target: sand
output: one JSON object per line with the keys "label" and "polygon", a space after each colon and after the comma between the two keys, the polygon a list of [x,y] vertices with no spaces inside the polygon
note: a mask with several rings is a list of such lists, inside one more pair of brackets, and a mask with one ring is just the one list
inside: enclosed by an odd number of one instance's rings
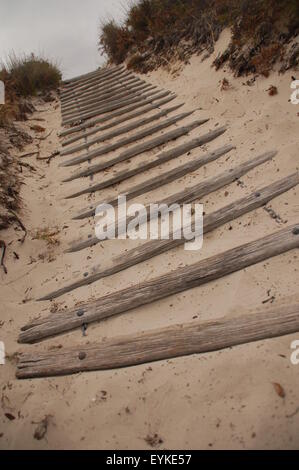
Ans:
{"label": "sand", "polygon": [[[37,303],[34,299],[77,279],[93,265],[108,265],[112,256],[134,247],[139,241],[109,241],[75,254],[63,254],[70,242],[93,232],[93,220],[72,221],[71,217],[91,200],[100,200],[199,155],[228,143],[235,145],[237,149],[201,169],[157,190],[137,198],[133,202],[153,202],[269,150],[275,149],[279,152],[275,159],[252,171],[235,183],[204,198],[205,211],[209,212],[298,170],[299,108],[290,103],[292,71],[280,76],[275,70],[269,78],[258,77],[251,85],[246,83],[250,78],[236,78],[225,68],[217,72],[210,67],[214,57],[229,41],[229,33],[225,31],[218,42],[214,55],[203,62],[201,56],[192,57],[189,64],[172,74],[167,70],[159,70],[145,76],[149,82],[178,93],[175,103],[184,102],[183,110],[197,109],[185,122],[208,117],[210,121],[178,142],[183,142],[222,125],[228,125],[227,133],[207,146],[120,184],[118,188],[104,190],[91,197],[86,196],[66,201],[64,196],[89,183],[81,180],[66,184],[60,181],[71,173],[69,168],[58,168],[62,157],[57,157],[48,164],[33,157],[26,160],[37,168],[36,174],[24,170],[22,191],[23,207],[21,218],[28,230],[28,235],[23,245],[17,241],[21,233],[11,228],[0,235],[9,244],[6,263],[8,274],[0,273],[1,312],[0,325],[0,341],[4,341],[7,357],[5,366],[0,366],[1,396],[0,429],[0,449],[152,449],[151,445],[160,449],[296,449],[299,445],[299,367],[291,364],[291,342],[299,338],[299,334],[260,342],[210,354],[197,355],[121,370],[80,374],[68,377],[21,381],[15,379],[15,353],[21,351],[46,350],[51,347],[85,344],[121,334],[133,333],[178,323],[237,315],[260,308],[299,300],[298,251],[293,251],[206,285],[137,309],[102,323],[88,326],[86,339],[79,330],[33,346],[17,345],[19,329],[34,317],[112,292],[271,233],[285,226],[299,221],[298,187],[267,204],[281,217],[275,220],[262,207],[205,236],[203,249],[199,252],[187,252],[181,247],[130,269],[68,294],[52,302]],[[41,144],[41,156],[47,156],[59,148],[60,109],[54,103],[44,105],[44,111],[33,115],[47,120],[42,124],[54,133]],[[154,155],[155,150],[118,165],[117,169],[132,167]],[[47,416],[47,432],[40,441],[34,437],[35,429]],[[270,97],[267,90],[272,84],[278,88],[278,94]],[[274,383],[280,384],[286,394],[283,399],[277,392]],[[221,83],[225,77],[229,83],[228,89],[222,90]],[[55,235],[39,240],[44,233]],[[93,182],[100,181],[102,175],[96,175]],[[27,146],[23,153],[30,151],[34,146]],[[13,251],[18,253],[20,260],[15,259]],[[167,148],[178,145],[170,142]],[[106,175],[113,174],[114,167]]]}

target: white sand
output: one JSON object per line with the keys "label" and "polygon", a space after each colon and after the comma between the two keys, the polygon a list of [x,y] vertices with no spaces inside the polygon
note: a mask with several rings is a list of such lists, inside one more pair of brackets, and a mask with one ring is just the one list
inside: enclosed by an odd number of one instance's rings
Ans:
{"label": "white sand", "polygon": [[[93,219],[76,222],[70,218],[91,199],[97,201],[186,161],[190,157],[184,156],[120,184],[118,188],[104,190],[91,197],[63,200],[66,195],[89,181],[61,184],[62,179],[70,174],[70,169],[57,167],[61,160],[58,156],[48,165],[33,158],[27,160],[38,169],[37,174],[24,171],[22,220],[30,232],[23,246],[18,242],[19,234],[11,229],[0,235],[9,244],[6,262],[9,274],[0,273],[1,289],[1,306],[0,341],[4,341],[8,358],[5,366],[0,366],[1,388],[0,449],[139,449],[150,448],[145,439],[156,434],[164,441],[160,449],[208,449],[299,448],[299,369],[290,362],[290,344],[299,334],[238,347],[220,352],[183,358],[121,370],[81,374],[69,377],[23,381],[15,380],[15,364],[13,356],[16,351],[47,350],[51,346],[83,344],[108,337],[190,321],[196,316],[199,321],[252,311],[270,297],[275,296],[274,304],[299,301],[298,252],[293,251],[214,282],[135,310],[100,324],[90,325],[85,339],[80,330],[31,346],[19,346],[16,341],[20,328],[36,315],[47,315],[50,309],[69,307],[80,301],[88,300],[153,277],[278,230],[286,223],[299,223],[298,187],[275,199],[269,206],[279,214],[284,223],[275,222],[262,207],[207,235],[201,252],[187,252],[180,248],[64,296],[55,302],[36,303],[34,299],[77,279],[94,264],[107,265],[113,256],[136,245],[133,241],[110,241],[73,255],[63,253],[69,242],[93,232]],[[209,212],[293,172],[298,170],[298,107],[289,103],[291,72],[281,76],[275,72],[268,78],[258,78],[252,86],[246,85],[247,78],[235,79],[226,68],[217,72],[210,67],[213,57],[203,62],[200,57],[193,57],[179,75],[174,76],[162,70],[149,74],[146,80],[177,93],[176,103],[185,102],[183,110],[197,109],[196,113],[183,122],[190,122],[196,118],[209,117],[209,122],[178,142],[198,136],[219,125],[227,125],[229,129],[226,134],[204,148],[191,151],[194,157],[229,142],[235,145],[236,150],[203,168],[177,181],[133,200],[144,203],[155,201],[268,150],[278,149],[277,157],[241,178],[244,185],[233,184],[204,198],[205,211]],[[47,129],[55,131],[42,145],[42,157],[59,148],[60,110],[47,104],[47,111],[37,115],[46,119]],[[58,227],[60,244],[49,247],[46,241],[33,239],[38,230]],[[45,438],[38,442],[33,436],[38,423],[47,415],[51,416]],[[119,164],[116,169],[133,167],[158,152],[154,151],[134,158],[130,163]],[[285,398],[278,397],[272,383],[279,383],[285,391]],[[229,38],[225,31],[216,47],[222,51]],[[271,84],[278,87],[278,95],[270,97],[267,90]],[[221,80],[226,77],[232,88],[221,91]],[[17,419],[10,421],[4,414],[11,413]],[[19,262],[13,257],[13,250],[20,254]],[[102,175],[95,175],[94,182],[101,180]],[[116,167],[106,172],[112,175]]]}

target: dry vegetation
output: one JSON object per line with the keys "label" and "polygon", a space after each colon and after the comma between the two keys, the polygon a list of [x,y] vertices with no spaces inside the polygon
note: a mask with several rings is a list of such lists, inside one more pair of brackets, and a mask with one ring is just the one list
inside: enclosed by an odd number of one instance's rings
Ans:
{"label": "dry vegetation", "polygon": [[17,147],[20,151],[25,144],[31,143],[32,139],[29,134],[21,131],[16,125],[15,121],[23,121],[27,119],[27,115],[34,111],[34,107],[30,100],[31,97],[39,95],[43,98],[47,98],[48,93],[58,88],[61,78],[61,74],[57,66],[42,58],[37,57],[32,54],[18,58],[12,54],[7,61],[0,66],[0,80],[4,82],[5,86],[5,104],[0,106],[0,137],[1,141],[0,152],[0,230],[8,227],[10,223],[17,221],[19,225],[19,221],[16,212],[20,207],[20,198],[19,196],[20,184],[19,176],[21,163],[17,161],[13,150]]}
{"label": "dry vegetation", "polygon": [[0,126],[4,125],[12,119],[24,119],[26,112],[30,112],[30,105],[26,104],[26,98],[32,97],[38,94],[44,95],[50,91],[58,88],[61,78],[61,74],[57,66],[42,58],[37,57],[33,54],[28,56],[18,57],[14,54],[11,54],[8,59],[0,68],[0,80],[4,82],[5,86],[5,105],[0,107]]}
{"label": "dry vegetation", "polygon": [[228,62],[231,68],[239,75],[250,73],[260,73],[267,75],[275,63],[283,57],[281,68],[297,67],[299,59],[299,43],[292,44],[292,40],[299,32],[299,0],[140,0],[128,9],[125,22],[120,26],[112,20],[102,25],[99,41],[99,48],[102,53],[107,55],[110,62],[118,64],[126,60],[129,68],[146,72],[175,60],[187,61],[192,54],[206,51],[206,57],[214,51],[214,45],[223,29],[229,26],[232,30],[232,40],[227,50],[215,60],[215,65],[218,69],[223,63]]}

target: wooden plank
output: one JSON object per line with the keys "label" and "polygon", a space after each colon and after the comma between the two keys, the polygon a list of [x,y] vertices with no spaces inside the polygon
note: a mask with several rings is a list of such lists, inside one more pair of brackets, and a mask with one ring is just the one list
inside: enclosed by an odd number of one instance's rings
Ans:
{"label": "wooden plank", "polygon": [[118,71],[124,70],[124,66],[118,66],[112,68],[108,70],[108,69],[104,70],[104,69],[94,71],[88,74],[83,75],[80,77],[76,77],[72,79],[67,80],[63,83],[63,87],[66,91],[90,82],[92,80],[98,78],[104,78],[110,76],[114,74]]}
{"label": "wooden plank", "polygon": [[[193,202],[207,196],[209,194],[230,184],[251,170],[273,158],[276,154],[276,152],[268,152],[245,162],[232,169],[232,168],[221,173],[184,190],[167,197],[161,201],[155,202],[155,204],[164,205],[169,207],[173,204],[185,204]],[[100,243],[104,243],[105,239],[100,241],[97,237],[89,235],[87,239],[80,242],[73,243],[67,252],[77,252]],[[120,225],[116,224],[115,230],[116,234],[122,234],[120,227],[128,227],[128,224],[135,218],[133,217],[122,220]],[[150,204],[146,208],[146,215],[142,221],[140,217],[140,224],[148,222],[150,215]]]}
{"label": "wooden plank", "polygon": [[93,86],[102,81],[106,79],[111,78],[125,72],[124,70],[120,71],[122,70],[117,71],[113,71],[104,73],[98,73],[93,76],[77,81],[77,82],[62,86],[61,90],[61,94],[62,96],[66,95],[66,96],[72,93],[76,92],[76,90],[78,90],[87,86]]}
{"label": "wooden plank", "polygon": [[[67,197],[67,198],[77,197],[86,194],[95,192],[130,178],[136,175],[161,165],[190,151],[195,148],[199,147],[212,141],[226,132],[226,128],[222,127],[209,132],[208,133],[172,148],[155,155],[153,160],[142,162],[136,167],[132,169],[128,169],[117,172],[111,177],[107,179],[102,179],[101,182],[89,186],[89,187]],[[83,217],[85,217],[84,211],[85,212],[92,209],[92,216],[94,207],[90,206],[86,211],[83,209]],[[80,219],[80,213],[75,219]]]}
{"label": "wooden plank", "polygon": [[57,351],[23,353],[18,359],[16,376],[20,379],[24,379],[66,375],[89,371],[114,369],[128,367],[197,354],[208,353],[263,340],[288,335],[299,332],[299,304],[285,305],[250,313],[224,317],[214,321],[201,321],[176,325],[131,335],[121,336],[85,346],[79,346],[63,348]]}
{"label": "wooden plank", "polygon": [[[90,270],[93,274],[78,280],[48,294],[37,300],[42,301],[52,300],[81,287],[89,285],[105,277],[107,277],[159,255],[184,244],[185,240],[183,236],[178,240],[172,232],[168,240],[156,240],[145,243],[112,260],[111,266],[101,269],[97,266],[92,267]],[[258,190],[215,211],[205,216],[204,215],[203,228],[204,235],[237,218],[249,212],[264,206],[265,204],[299,184],[299,171],[268,186]],[[196,230],[193,222],[192,231]]]}
{"label": "wooden plank", "polygon": [[66,78],[63,82],[62,81],[63,85],[68,86],[79,81],[90,78],[98,74],[102,74],[113,71],[114,70],[118,68],[119,69],[123,68],[125,67],[121,65],[119,66],[114,66],[110,68],[105,68],[99,67],[96,69],[86,73],[67,79]]}
{"label": "wooden plank", "polygon": [[[92,79],[89,79],[89,83],[86,79],[85,83],[82,81],[72,85],[64,86],[61,89],[63,93],[67,93],[72,91],[79,87],[81,87],[86,84],[89,84],[91,80]],[[111,70],[110,74],[110,78],[116,77],[123,73],[130,73],[129,71],[124,69],[125,68],[120,69],[116,70],[118,69]],[[109,74],[108,76],[106,71],[106,78],[104,73],[101,75],[94,76],[94,78],[102,79],[109,78]],[[116,74],[117,71],[117,76]]]}
{"label": "wooden plank", "polygon": [[[154,105],[150,103],[149,105],[144,106],[140,109],[117,119],[113,121],[98,127],[96,127],[87,132],[85,128],[83,134],[78,134],[73,137],[66,140],[62,142],[62,146],[64,147],[72,144],[87,137],[89,137],[100,132],[110,129],[118,125],[128,121],[136,117],[142,116],[152,111],[156,110],[163,105],[168,103],[174,100],[174,96],[171,95],[161,100],[158,100]],[[182,102],[181,106],[185,105]]]}
{"label": "wooden plank", "polygon": [[83,100],[92,97],[94,93],[103,92],[108,90],[110,85],[110,87],[121,83],[125,83],[131,81],[131,79],[136,77],[132,74],[127,72],[122,72],[114,77],[104,81],[84,86],[85,87],[78,88],[72,91],[66,92],[61,95],[61,105],[66,106],[72,104],[76,98]]}
{"label": "wooden plank", "polygon": [[107,79],[114,77],[120,74],[121,73],[126,72],[124,69],[120,70],[115,69],[109,71],[96,73],[92,76],[87,77],[72,83],[67,84],[63,85],[61,90],[62,94],[68,94],[77,90],[85,86],[87,86],[99,83],[104,80]]}
{"label": "wooden plank", "polygon": [[96,144],[101,143],[114,138],[121,135],[126,134],[131,131],[133,131],[141,127],[151,123],[161,118],[166,116],[172,112],[180,108],[183,104],[179,104],[169,108],[163,109],[156,113],[150,116],[143,119],[138,119],[138,120],[124,126],[100,135],[86,142],[76,146],[60,151],[61,156],[65,156],[74,153],[87,149],[91,146]]}
{"label": "wooden plank", "polygon": [[157,86],[145,85],[142,90],[134,92],[136,93],[131,92],[120,98],[116,97],[101,104],[92,106],[88,109],[84,111],[75,113],[71,115],[66,117],[62,116],[62,125],[68,125],[78,121],[79,120],[83,121],[93,117],[101,114],[105,114],[116,109],[126,103],[132,99],[142,96],[147,96],[147,92],[157,90]]}
{"label": "wooden plank", "polygon": [[73,93],[69,93],[68,96],[62,97],[62,105],[67,106],[73,104],[74,99],[86,100],[87,99],[93,97],[95,93],[102,93],[107,92],[113,87],[118,85],[122,85],[129,84],[132,80],[137,78],[132,73],[123,72],[110,82],[111,83],[95,85],[86,89],[82,91],[74,91]]}
{"label": "wooden plank", "polygon": [[100,68],[97,69],[77,76],[71,77],[73,78],[66,79],[62,81],[62,86],[69,86],[73,83],[78,82],[81,80],[87,79],[97,75],[98,74],[102,73],[104,69]]}
{"label": "wooden plank", "polygon": [[133,76],[124,84],[118,84],[111,87],[106,91],[96,90],[91,96],[82,99],[78,97],[76,100],[76,103],[68,103],[61,106],[63,112],[70,111],[78,105],[86,105],[91,104],[101,99],[107,99],[113,97],[117,92],[121,92],[125,90],[129,90],[137,86],[145,83],[144,81],[138,78]]}
{"label": "wooden plank", "polygon": [[105,74],[99,75],[84,82],[82,81],[76,84],[71,85],[63,88],[62,91],[63,96],[65,95],[69,95],[74,92],[78,90],[83,90],[87,89],[91,87],[105,85],[105,84],[118,79],[119,77],[131,75],[133,74],[124,68],[120,70],[114,70],[110,72],[106,72]]}
{"label": "wooden plank", "polygon": [[[117,156],[107,161],[90,167],[84,170],[80,170],[63,181],[65,182],[72,181],[78,178],[93,175],[120,162],[125,161],[168,142],[169,142],[189,133],[191,131],[197,127],[204,124],[209,120],[199,120],[191,123],[190,125],[186,125],[152,139],[143,143],[135,145]],[[77,197],[79,195],[92,192],[89,187],[81,190],[80,192],[66,197],[69,198]]]}
{"label": "wooden plank", "polygon": [[96,99],[94,103],[85,105],[77,103],[75,109],[67,110],[62,112],[63,121],[73,118],[76,120],[81,116],[94,110],[97,110],[101,107],[103,107],[108,104],[112,105],[115,102],[119,102],[126,98],[130,98],[141,94],[146,91],[157,89],[157,87],[149,84],[140,84],[128,90],[124,89],[123,91],[116,94],[111,98],[102,98]]}
{"label": "wooden plank", "polygon": [[[88,169],[84,170],[80,170],[69,177],[64,181],[72,181],[78,178],[92,175],[102,171],[107,168],[111,167],[120,162],[125,161],[168,142],[169,142],[189,133],[191,131],[197,127],[205,124],[208,120],[200,120],[192,122],[192,124],[181,127],[167,133],[161,135],[155,138],[130,148],[119,155],[105,162],[92,166]],[[87,188],[80,191],[80,194],[90,193],[90,188]],[[67,198],[77,197],[78,193],[76,195],[72,195]]]}
{"label": "wooden plank", "polygon": [[[106,145],[78,156],[63,162],[58,166],[63,167],[68,167],[77,165],[83,163],[87,161],[89,162],[94,159],[98,157],[119,149],[124,146],[134,143],[142,139],[167,128],[176,123],[193,114],[193,111],[178,114],[163,121],[140,131],[132,135],[130,135],[113,143],[110,143]],[[78,174],[84,171],[86,170],[80,170]],[[94,167],[90,167],[91,171]],[[206,118],[205,122],[209,121]]]}
{"label": "wooden plank", "polygon": [[67,90],[63,91],[61,96],[64,102],[70,99],[75,94],[84,94],[88,92],[97,87],[105,87],[111,84],[116,83],[118,79],[123,78],[121,79],[127,78],[133,75],[132,73],[125,70],[117,71],[110,74],[105,77],[99,77],[93,80],[91,80],[85,84],[80,84]]}
{"label": "wooden plank", "polygon": [[145,85],[147,83],[136,78],[132,77],[131,79],[124,84],[118,84],[111,88],[111,87],[106,91],[96,90],[89,96],[82,98],[78,97],[81,95],[76,95],[73,101],[61,106],[61,110],[63,115],[67,113],[74,112],[77,106],[83,107],[94,104],[98,102],[114,98],[117,93],[121,93],[132,90],[137,87],[141,85]]}
{"label": "wooden plank", "polygon": [[97,69],[92,71],[84,74],[67,79],[63,80],[62,83],[62,87],[67,87],[75,83],[75,82],[79,83],[81,79],[82,80],[90,78],[99,74],[104,70],[99,68]]}
{"label": "wooden plank", "polygon": [[76,308],[54,313],[47,317],[39,319],[24,327],[19,337],[19,343],[31,343],[72,330],[86,324],[97,322],[184,291],[194,288],[223,277],[293,249],[299,247],[299,224],[287,227],[275,233],[232,249],[169,273],[150,280],[107,295],[97,300],[85,303]]}
{"label": "wooden plank", "polygon": [[[137,185],[122,190],[120,195],[125,195],[127,200],[128,201],[142,194],[144,194],[171,182],[185,175],[194,171],[211,162],[216,160],[220,157],[234,149],[233,145],[227,145],[214,151],[189,160],[185,163],[176,167],[173,169],[163,173],[159,173],[158,175],[148,179]],[[103,203],[98,201],[97,203],[93,203],[93,208],[90,209],[91,206],[81,212],[74,220],[78,220],[93,216],[98,205]],[[118,195],[104,202],[105,204],[109,204],[114,207],[118,204]]]}
{"label": "wooden plank", "polygon": [[[127,99],[137,96],[143,95],[147,92],[154,90],[158,91],[157,86],[145,83],[140,85],[135,85],[133,89],[128,90],[124,89],[118,94],[117,93],[110,98],[103,97],[98,100],[90,105],[85,106],[84,104],[80,105],[80,110],[82,107],[82,112],[78,117],[78,110],[74,109],[62,111],[63,123],[71,119],[78,120],[81,116],[81,115],[86,116],[86,115],[99,110],[103,108],[105,110],[108,105],[111,104],[111,106],[116,103],[121,103]],[[72,102],[77,108],[78,102],[76,97]]]}
{"label": "wooden plank", "polygon": [[[119,109],[138,102],[141,100],[144,100],[149,97],[152,96],[153,92],[152,90],[150,93],[141,94],[143,93],[141,93],[136,96],[129,99],[124,99],[114,103],[108,106],[106,106],[80,116],[80,121],[82,121],[98,116],[102,114],[106,114]],[[63,122],[63,125],[75,124],[76,120],[72,119],[71,120],[67,120]]]}
{"label": "wooden plank", "polygon": [[79,132],[88,128],[92,127],[97,124],[106,122],[117,117],[125,115],[127,113],[163,98],[169,97],[175,99],[177,96],[168,91],[164,92],[151,92],[148,97],[149,98],[138,97],[134,103],[128,106],[113,112],[109,115],[103,116],[99,118],[89,120],[85,123],[73,126],[60,132],[59,135],[60,137],[64,137],[74,133]]}

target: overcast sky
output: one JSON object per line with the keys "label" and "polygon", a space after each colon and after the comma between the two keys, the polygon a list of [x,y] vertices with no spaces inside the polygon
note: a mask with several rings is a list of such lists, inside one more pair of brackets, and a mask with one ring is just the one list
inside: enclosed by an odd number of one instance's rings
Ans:
{"label": "overcast sky", "polygon": [[65,78],[75,76],[93,70],[104,61],[97,50],[97,43],[100,18],[114,18],[120,21],[124,16],[124,7],[128,0],[0,0],[0,60],[4,59],[10,51],[14,51],[18,54],[23,52],[27,53],[36,52],[57,61],[61,68]]}

